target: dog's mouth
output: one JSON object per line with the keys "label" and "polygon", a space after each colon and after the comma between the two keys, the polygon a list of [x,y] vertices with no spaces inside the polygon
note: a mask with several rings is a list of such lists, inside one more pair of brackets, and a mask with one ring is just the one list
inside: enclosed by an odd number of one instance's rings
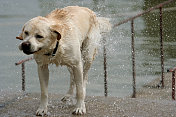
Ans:
{"label": "dog's mouth", "polygon": [[26,51],[28,50],[23,50],[24,53],[28,55],[35,53],[36,52]]}
{"label": "dog's mouth", "polygon": [[24,53],[28,55],[33,54],[41,50],[43,48],[40,48],[36,51],[24,50],[23,51]]}

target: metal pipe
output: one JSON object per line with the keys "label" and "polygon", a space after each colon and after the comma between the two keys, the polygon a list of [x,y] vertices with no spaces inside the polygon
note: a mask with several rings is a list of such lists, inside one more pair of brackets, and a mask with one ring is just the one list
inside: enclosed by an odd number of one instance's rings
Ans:
{"label": "metal pipe", "polygon": [[15,64],[15,65],[19,65],[27,61],[29,61],[33,59],[33,57],[26,59],[20,61],[16,63]]}
{"label": "metal pipe", "polygon": [[134,20],[131,20],[131,40],[132,38],[131,42],[131,46],[132,60],[132,68],[133,82],[132,87],[133,85],[133,91],[132,98],[136,98],[136,77],[135,64],[135,52],[134,45],[135,47],[134,42]]}
{"label": "metal pipe", "polygon": [[172,71],[172,99],[175,100],[175,71],[176,70]]}
{"label": "metal pipe", "polygon": [[25,91],[25,62],[29,61],[33,59],[33,57],[26,59],[20,61],[14,64],[16,65],[20,65],[21,63],[22,75],[22,91]]}
{"label": "metal pipe", "polygon": [[104,63],[104,94],[106,98],[108,96],[108,92],[107,81],[107,63],[106,50],[106,41],[104,37],[103,41],[103,45],[104,45],[103,49]]}
{"label": "metal pipe", "polygon": [[22,65],[22,91],[25,91],[25,63],[20,64]]}
{"label": "metal pipe", "polygon": [[160,9],[160,50],[161,64],[161,79],[162,89],[164,86],[164,57],[163,44],[163,26],[162,21],[163,23],[162,18],[162,7],[158,8]]}
{"label": "metal pipe", "polygon": [[173,0],[169,0],[167,1],[166,1],[155,6],[150,8],[145,11],[134,16],[122,21],[118,23],[114,24],[113,28],[114,28],[120,25],[128,22],[129,21],[131,21],[141,16],[150,12],[163,6],[169,3],[175,1]]}

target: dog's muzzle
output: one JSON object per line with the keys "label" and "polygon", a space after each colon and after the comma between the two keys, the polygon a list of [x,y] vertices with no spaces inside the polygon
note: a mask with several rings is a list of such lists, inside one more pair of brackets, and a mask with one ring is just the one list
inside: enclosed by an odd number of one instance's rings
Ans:
{"label": "dog's muzzle", "polygon": [[31,51],[31,43],[28,41],[25,42],[24,41],[21,45],[21,51],[22,49],[24,53],[28,55],[31,54],[35,53]]}

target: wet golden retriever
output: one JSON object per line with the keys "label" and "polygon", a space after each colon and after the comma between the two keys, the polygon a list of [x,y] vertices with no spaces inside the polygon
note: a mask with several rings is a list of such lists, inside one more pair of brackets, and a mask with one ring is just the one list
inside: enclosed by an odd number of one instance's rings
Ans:
{"label": "wet golden retriever", "polygon": [[35,115],[47,115],[48,95],[48,87],[49,73],[48,64],[56,64],[56,66],[61,65],[66,65],[70,74],[70,87],[66,95],[62,99],[62,101],[66,101],[73,96],[75,87],[76,87],[76,100],[77,100],[73,114],[79,114],[77,115],[85,114],[86,112],[85,102],[84,101],[86,93],[86,85],[88,77],[88,71],[94,59],[101,36],[101,32],[107,32],[111,29],[111,25],[107,18],[100,17],[96,17],[95,13],[89,9],[84,7],[73,6],[69,6],[62,9],[57,9],[51,12],[51,13],[44,17],[39,16],[32,19],[25,23],[22,30],[22,33],[16,38],[22,40],[22,42],[19,46],[19,49],[23,51],[26,55],[33,54],[36,62],[38,66],[38,72],[41,90],[41,98],[40,105]]}

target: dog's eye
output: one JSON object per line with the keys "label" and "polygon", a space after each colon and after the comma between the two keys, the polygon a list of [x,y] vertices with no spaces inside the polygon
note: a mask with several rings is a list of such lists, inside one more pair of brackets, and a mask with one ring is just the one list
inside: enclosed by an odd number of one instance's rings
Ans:
{"label": "dog's eye", "polygon": [[36,37],[37,38],[45,38],[42,36],[37,34]]}
{"label": "dog's eye", "polygon": [[29,34],[27,31],[23,32],[26,33],[24,34],[28,36]]}

